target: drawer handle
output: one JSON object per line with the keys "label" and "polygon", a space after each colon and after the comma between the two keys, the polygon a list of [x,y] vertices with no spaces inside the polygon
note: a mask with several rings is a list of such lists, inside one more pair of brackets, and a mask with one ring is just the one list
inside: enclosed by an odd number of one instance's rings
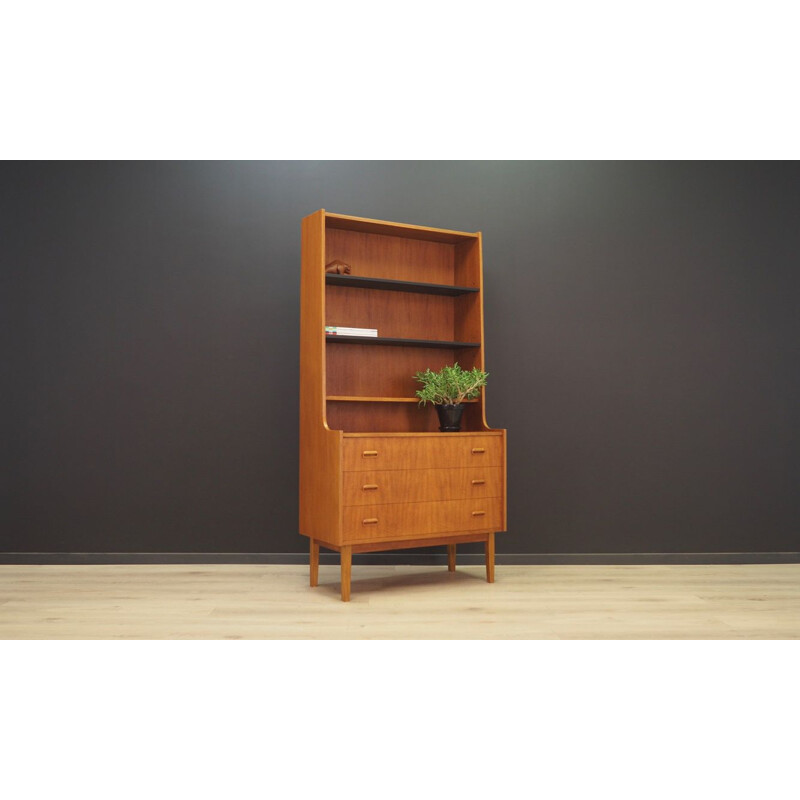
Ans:
{"label": "drawer handle", "polygon": [[373,524],[377,524],[379,519],[375,518],[368,518],[362,520],[362,524],[367,525]]}
{"label": "drawer handle", "polygon": [[377,490],[379,485],[375,484],[366,484],[362,486],[362,490],[367,491],[373,490]]}
{"label": "drawer handle", "polygon": [[472,448],[472,454],[480,454],[485,453],[485,448]]}
{"label": "drawer handle", "polygon": [[485,511],[473,511],[472,514],[472,516],[483,516],[485,515]]}
{"label": "drawer handle", "polygon": [[363,457],[375,457],[379,454],[377,450],[365,450],[362,454]]}
{"label": "drawer handle", "polygon": [[486,481],[483,479],[476,479],[471,481],[472,486],[473,485],[484,485]]}

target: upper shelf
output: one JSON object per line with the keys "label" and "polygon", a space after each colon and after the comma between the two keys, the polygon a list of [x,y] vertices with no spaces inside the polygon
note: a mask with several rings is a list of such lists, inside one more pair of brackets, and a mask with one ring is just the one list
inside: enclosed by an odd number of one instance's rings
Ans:
{"label": "upper shelf", "polygon": [[337,274],[331,273],[326,275],[326,285],[347,286],[355,288],[430,294],[435,295],[457,296],[472,293],[479,293],[479,288],[389,279]]}
{"label": "upper shelf", "polygon": [[473,342],[443,341],[435,340],[380,337],[335,335],[326,334],[326,341],[330,343],[355,344],[395,346],[451,349],[458,348],[479,348],[481,343]]}
{"label": "upper shelf", "polygon": [[370,219],[328,212],[324,212],[326,228],[347,230],[357,232],[393,236],[411,239],[417,239],[450,244],[459,244],[465,242],[472,242],[480,240],[480,233],[471,233]]}

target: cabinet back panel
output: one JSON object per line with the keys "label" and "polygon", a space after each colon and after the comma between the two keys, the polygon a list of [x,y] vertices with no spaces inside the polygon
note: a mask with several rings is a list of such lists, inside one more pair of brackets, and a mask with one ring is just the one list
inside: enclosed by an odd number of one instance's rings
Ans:
{"label": "cabinet back panel", "polygon": [[454,245],[420,240],[326,228],[325,264],[337,259],[351,265],[353,275],[444,284],[454,284]]}
{"label": "cabinet back panel", "polygon": [[[331,429],[349,432],[438,432],[439,425],[437,413],[432,406],[420,407],[416,404],[402,403],[378,403],[327,401],[327,423]],[[461,427],[462,431],[481,431],[480,405],[476,403],[466,405],[462,419]]]}
{"label": "cabinet back panel", "polygon": [[454,249],[454,283],[457,285],[481,288],[481,249],[480,240],[473,240],[457,244]]}
{"label": "cabinet back panel", "polygon": [[412,378],[415,373],[426,369],[439,370],[445,365],[451,364],[463,353],[473,353],[469,349],[458,350],[350,344],[333,342],[326,345],[327,361],[327,395],[399,397],[414,397],[417,389],[422,387]]}
{"label": "cabinet back panel", "polygon": [[397,292],[328,286],[326,292],[326,325],[372,328],[377,328],[379,337],[391,337],[454,341],[454,301],[461,298],[413,293]]}

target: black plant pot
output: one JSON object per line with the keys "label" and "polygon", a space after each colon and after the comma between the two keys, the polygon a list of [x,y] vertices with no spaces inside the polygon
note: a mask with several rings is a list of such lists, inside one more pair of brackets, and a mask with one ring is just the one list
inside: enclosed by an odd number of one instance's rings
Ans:
{"label": "black plant pot", "polygon": [[446,404],[435,406],[438,414],[440,425],[439,430],[442,432],[460,432],[460,427],[461,419],[464,409],[464,404]]}

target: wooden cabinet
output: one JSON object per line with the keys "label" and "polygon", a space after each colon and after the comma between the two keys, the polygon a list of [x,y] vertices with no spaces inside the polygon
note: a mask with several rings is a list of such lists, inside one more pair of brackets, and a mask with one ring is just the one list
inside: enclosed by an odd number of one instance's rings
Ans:
{"label": "wooden cabinet", "polygon": [[[506,529],[506,432],[486,425],[485,394],[466,405],[460,433],[439,433],[435,409],[417,406],[415,372],[458,362],[464,369],[484,368],[481,235],[338,215],[319,210],[302,221],[300,412],[300,533],[310,539],[311,585],[317,585],[319,546],[341,552],[342,600],[349,600],[352,553],[447,544],[449,568],[455,569],[455,544],[470,541],[485,541],[488,581],[494,579],[494,534]],[[326,326],[377,329],[378,337],[326,335]],[[342,261],[352,268],[349,274],[326,274],[325,264]]]}

